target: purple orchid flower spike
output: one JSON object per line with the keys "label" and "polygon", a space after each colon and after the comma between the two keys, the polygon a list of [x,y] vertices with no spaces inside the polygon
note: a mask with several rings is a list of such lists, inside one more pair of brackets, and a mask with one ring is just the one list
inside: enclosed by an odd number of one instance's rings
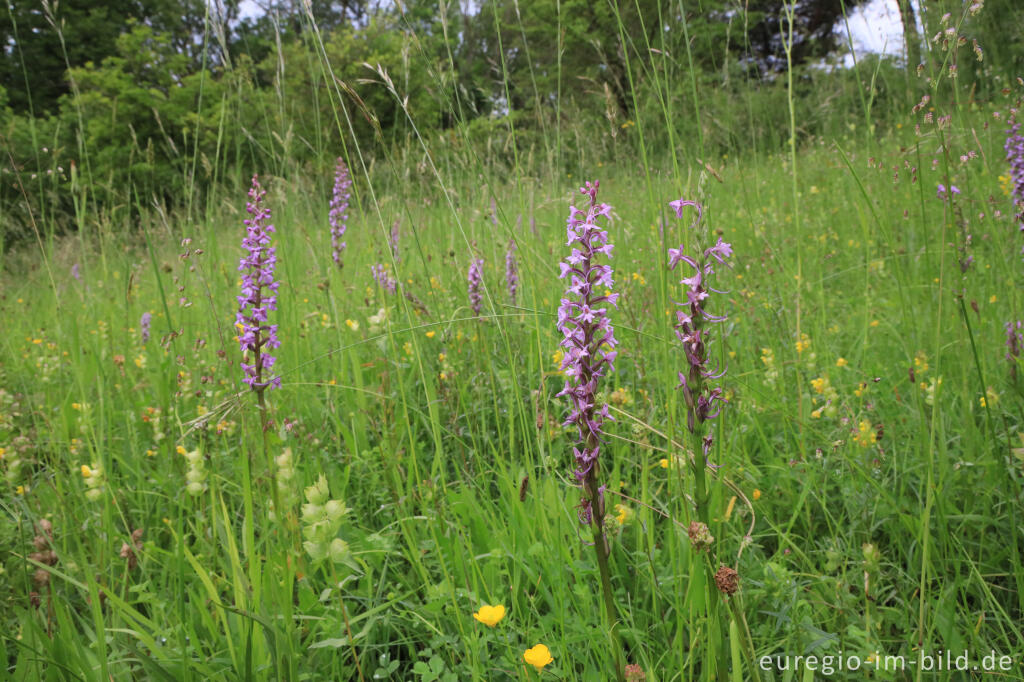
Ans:
{"label": "purple orchid flower spike", "polygon": [[[708,347],[712,336],[708,325],[726,321],[727,316],[711,314],[705,309],[711,293],[717,291],[709,286],[709,280],[714,274],[713,263],[728,265],[733,253],[732,246],[719,237],[714,245],[696,249],[700,256],[693,258],[685,255],[683,244],[677,249],[668,249],[669,268],[673,269],[682,262],[688,267],[688,274],[680,281],[686,288],[686,301],[676,304],[681,307],[677,312],[676,336],[683,345],[686,369],[678,373],[679,386],[683,391],[687,412],[687,427],[690,432],[701,436],[702,449],[705,457],[705,466],[717,467],[708,461],[714,437],[709,433],[703,434],[703,423],[718,416],[726,399],[721,388],[709,386],[709,382],[724,377],[726,369],[714,370],[708,367]],[[684,208],[691,207],[697,211],[697,220],[689,226],[696,230],[698,244],[706,238],[703,222],[703,207],[696,201],[680,199],[669,203],[679,218],[683,217]]]}
{"label": "purple orchid flower spike", "polygon": [[570,254],[560,265],[560,278],[569,281],[558,311],[558,326],[563,336],[561,345],[563,352],[562,369],[567,378],[564,388],[558,395],[569,397],[572,406],[564,425],[575,425],[577,433],[577,445],[574,449],[575,477],[585,491],[583,507],[588,513],[580,516],[582,521],[596,518],[599,524],[604,516],[603,504],[598,500],[594,509],[595,497],[599,498],[597,478],[603,424],[611,419],[607,404],[598,407],[595,403],[599,379],[614,370],[617,342],[608,315],[609,307],[617,307],[618,295],[609,291],[614,284],[612,267],[598,262],[600,256],[611,257],[612,246],[608,241],[608,233],[598,225],[599,221],[609,219],[611,207],[597,201],[599,182],[588,182],[579,191],[591,200],[587,212],[572,206],[567,221],[568,245],[572,247]]}
{"label": "purple orchid flower spike", "polygon": [[1007,133],[1007,137],[1004,147],[1006,154],[1006,159],[1010,166],[1011,197],[1016,209],[1016,219],[1020,230],[1024,232],[1024,137],[1020,133],[1020,124],[1014,121]]}
{"label": "purple orchid flower spike", "polygon": [[471,308],[475,316],[479,316],[481,312],[482,300],[481,285],[482,287],[482,277],[483,259],[476,258],[470,264],[467,275],[468,293]]}
{"label": "purple orchid flower spike", "polygon": [[519,283],[518,270],[518,265],[516,255],[517,246],[514,239],[510,239],[507,247],[505,259],[505,267],[506,285],[510,300],[512,305],[515,306],[516,302]]}
{"label": "purple orchid flower spike", "polygon": [[347,167],[343,159],[339,157],[336,163],[333,192],[328,216],[330,226],[332,249],[332,258],[339,268],[343,266],[342,254],[347,245],[344,238],[348,216],[347,212],[349,204],[351,180]]}
{"label": "purple orchid flower spike", "polygon": [[243,354],[242,368],[245,375],[244,382],[260,395],[267,388],[279,388],[282,382],[280,376],[268,376],[277,359],[266,351],[281,346],[277,334],[278,325],[269,323],[269,312],[277,310],[277,293],[280,283],[273,280],[277,260],[276,249],[270,246],[271,236],[276,230],[270,222],[272,212],[263,205],[265,193],[258,180],[258,176],[253,175],[247,210],[250,217],[244,221],[248,233],[241,243],[247,254],[240,260],[238,269],[242,274],[241,295],[237,297],[239,308],[236,317],[236,325],[239,330],[238,340]]}

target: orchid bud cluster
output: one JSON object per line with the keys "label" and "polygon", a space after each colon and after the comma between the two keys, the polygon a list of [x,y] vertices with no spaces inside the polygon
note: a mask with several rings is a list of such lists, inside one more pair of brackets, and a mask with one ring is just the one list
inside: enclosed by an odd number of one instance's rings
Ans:
{"label": "orchid bud cluster", "polygon": [[[598,380],[614,368],[617,343],[605,304],[616,306],[619,294],[611,292],[613,272],[611,266],[595,262],[600,254],[610,258],[613,247],[608,241],[608,233],[597,224],[600,218],[610,220],[611,206],[597,202],[598,182],[588,183],[579,191],[590,198],[590,206],[586,212],[572,205],[567,222],[567,246],[573,247],[570,254],[560,265],[560,278],[567,279],[569,283],[558,311],[558,327],[563,336],[561,368],[567,379],[559,396],[569,396],[572,406],[564,425],[574,425],[577,430],[577,445],[574,450],[576,480],[587,490],[595,486],[603,423],[610,418],[608,405],[596,406]],[[603,517],[603,509],[593,509],[591,500],[583,499],[579,515],[582,523],[588,524],[594,516]]]}
{"label": "orchid bud cluster", "polygon": [[336,164],[332,199],[328,215],[330,227],[333,260],[339,268],[343,266],[342,253],[348,244],[343,240],[347,228],[346,223],[348,216],[347,212],[349,204],[351,180],[348,169],[343,159],[339,157]]}
{"label": "orchid bud cluster", "polygon": [[[687,428],[694,434],[703,422],[717,417],[724,401],[721,387],[710,388],[708,381],[721,378],[725,373],[724,369],[716,371],[708,368],[708,346],[712,337],[707,325],[725,321],[726,317],[711,314],[705,308],[710,292],[721,293],[709,287],[709,278],[715,274],[714,264],[724,265],[732,255],[731,245],[718,238],[714,245],[705,246],[710,239],[703,221],[703,207],[696,201],[680,199],[669,203],[681,220],[685,207],[693,207],[697,212],[697,219],[690,226],[695,230],[697,250],[700,255],[695,258],[685,255],[683,246],[668,250],[670,270],[681,262],[690,267],[691,273],[680,282],[687,287],[685,301],[677,304],[675,332],[678,339],[682,342],[686,359],[686,370],[678,373],[679,385],[682,389],[687,408]],[[706,462],[712,443],[710,433],[703,437],[703,449]]]}
{"label": "orchid bud cluster", "polygon": [[[270,246],[271,235],[276,231],[270,222],[272,212],[262,204],[265,194],[258,180],[258,176],[253,175],[247,211],[251,217],[244,221],[248,233],[241,244],[247,253],[240,261],[238,270],[242,273],[241,295],[237,297],[239,308],[235,321],[240,333],[238,339],[243,355],[241,366],[245,374],[244,382],[260,394],[266,388],[278,388],[281,384],[281,377],[267,375],[277,359],[265,351],[281,346],[277,336],[278,324],[268,324],[268,312],[277,310],[277,293],[280,283],[274,281],[274,272],[277,260],[275,248]],[[251,357],[252,364],[245,362]]]}

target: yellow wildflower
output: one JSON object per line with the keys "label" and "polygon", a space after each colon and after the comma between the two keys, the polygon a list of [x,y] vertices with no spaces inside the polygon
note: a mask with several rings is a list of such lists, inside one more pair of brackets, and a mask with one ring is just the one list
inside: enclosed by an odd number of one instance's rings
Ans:
{"label": "yellow wildflower", "polygon": [[844,367],[848,365],[848,361],[844,358],[843,357],[839,357],[836,362],[836,366],[839,367]]}
{"label": "yellow wildflower", "polygon": [[436,331],[432,330],[425,332],[426,337],[428,338],[432,338],[436,335]]}
{"label": "yellow wildflower", "polygon": [[523,657],[525,662],[535,667],[538,672],[553,661],[553,659],[547,646],[542,644],[538,644],[533,647],[525,651]]}
{"label": "yellow wildflower", "polygon": [[484,604],[477,612],[473,614],[474,619],[489,627],[495,627],[504,617],[506,613],[505,607],[501,604],[492,606]]}
{"label": "yellow wildflower", "polygon": [[866,420],[860,420],[858,427],[858,432],[856,436],[857,443],[862,447],[868,447],[877,441],[877,435],[870,422]]}
{"label": "yellow wildflower", "polygon": [[762,494],[762,492],[758,489],[754,489],[752,493],[752,497],[753,501],[757,501],[761,498]]}

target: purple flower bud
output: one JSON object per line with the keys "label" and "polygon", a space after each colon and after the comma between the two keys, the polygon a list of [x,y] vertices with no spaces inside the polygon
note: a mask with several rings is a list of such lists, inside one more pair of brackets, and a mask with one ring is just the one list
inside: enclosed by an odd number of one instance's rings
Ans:
{"label": "purple flower bud", "polygon": [[[265,351],[281,346],[277,336],[277,325],[267,324],[267,312],[277,310],[277,293],[280,283],[274,281],[274,271],[277,260],[275,248],[270,246],[271,236],[276,230],[270,222],[272,212],[262,204],[265,194],[258,180],[258,176],[253,175],[247,211],[251,217],[244,221],[248,233],[241,243],[247,254],[241,258],[238,270],[242,273],[241,295],[237,297],[239,307],[236,320],[239,331],[238,339],[243,355],[241,366],[245,374],[244,382],[257,392],[261,392],[267,388],[278,388],[281,384],[280,376],[269,376],[269,371],[275,363],[276,358]],[[246,361],[251,358],[252,365]]]}
{"label": "purple flower bud", "polygon": [[140,329],[141,339],[143,344],[147,343],[150,337],[151,331],[151,324],[152,316],[150,312],[146,311],[142,315],[140,319]]}

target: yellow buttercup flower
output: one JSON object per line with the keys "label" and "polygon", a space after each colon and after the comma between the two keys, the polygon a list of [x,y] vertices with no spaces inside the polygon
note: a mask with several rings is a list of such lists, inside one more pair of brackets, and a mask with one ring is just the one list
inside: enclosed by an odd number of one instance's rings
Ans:
{"label": "yellow buttercup flower", "polygon": [[504,617],[506,613],[505,607],[501,604],[492,606],[484,604],[479,611],[472,615],[478,621],[489,627],[495,627]]}
{"label": "yellow buttercup flower", "polygon": [[752,493],[752,500],[757,501],[761,498],[762,494],[760,490],[758,489],[754,489]]}
{"label": "yellow buttercup flower", "polygon": [[836,366],[839,367],[843,367],[848,365],[848,361],[844,358],[843,357],[839,357],[836,362]]}
{"label": "yellow buttercup flower", "polygon": [[525,651],[523,657],[525,662],[535,667],[539,672],[545,666],[551,663],[553,659],[547,646],[542,644],[538,644],[533,647]]}

